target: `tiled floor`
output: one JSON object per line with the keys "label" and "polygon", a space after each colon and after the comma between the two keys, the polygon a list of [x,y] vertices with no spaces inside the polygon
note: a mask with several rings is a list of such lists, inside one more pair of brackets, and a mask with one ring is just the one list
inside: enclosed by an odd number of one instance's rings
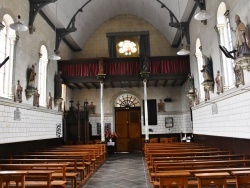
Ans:
{"label": "tiled floor", "polygon": [[150,188],[152,187],[149,180],[148,172],[145,165],[142,153],[116,153],[113,155],[108,157],[106,163],[102,165],[82,187],[83,188],[138,188]]}

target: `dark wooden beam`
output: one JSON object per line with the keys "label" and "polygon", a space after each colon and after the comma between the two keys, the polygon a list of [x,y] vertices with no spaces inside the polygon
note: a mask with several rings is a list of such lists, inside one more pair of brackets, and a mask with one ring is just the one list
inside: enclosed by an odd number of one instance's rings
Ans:
{"label": "dark wooden beam", "polygon": [[129,88],[133,87],[131,85],[131,81],[129,81]]}
{"label": "dark wooden beam", "polygon": [[114,88],[114,86],[113,82],[110,82],[111,87]]}
{"label": "dark wooden beam", "polygon": [[90,87],[85,83],[81,83],[88,89],[90,89]]}
{"label": "dark wooden beam", "polygon": [[79,89],[81,90],[82,88],[83,87],[78,84],[80,83],[75,83],[74,85]]}
{"label": "dark wooden beam", "polygon": [[156,80],[155,83],[155,87],[159,86],[158,85],[158,80]]}
{"label": "dark wooden beam", "polygon": [[185,79],[181,81],[180,86],[182,86],[186,81],[186,79]]}
{"label": "dark wooden beam", "polygon": [[172,84],[172,87],[174,87],[177,81],[178,80],[174,80]]}
{"label": "dark wooden beam", "polygon": [[98,87],[96,83],[91,83],[97,90],[98,88]]}
{"label": "dark wooden beam", "polygon": [[74,90],[74,89],[70,84],[66,84],[66,86],[72,90]]}
{"label": "dark wooden beam", "polygon": [[162,86],[166,87],[168,82],[168,80],[165,80],[164,85]]}

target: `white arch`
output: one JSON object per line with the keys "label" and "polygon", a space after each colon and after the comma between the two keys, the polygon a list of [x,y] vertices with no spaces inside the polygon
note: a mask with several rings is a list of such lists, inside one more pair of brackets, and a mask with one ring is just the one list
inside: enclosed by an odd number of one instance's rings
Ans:
{"label": "white arch", "polygon": [[42,45],[40,48],[40,53],[41,57],[39,61],[39,68],[38,85],[38,91],[40,94],[39,102],[40,106],[47,106],[48,101],[46,100],[47,92],[47,73],[48,56],[48,52],[46,47],[44,46],[46,45]]}
{"label": "white arch", "polygon": [[203,60],[202,55],[203,57],[202,53],[202,49],[201,42],[199,38],[197,38],[196,41],[196,50],[195,54],[197,61],[198,77],[199,81],[198,79],[198,88],[200,95],[199,97],[201,102],[202,100],[203,102],[205,94],[204,93],[204,89],[202,85],[201,84],[204,80],[203,76],[202,75],[200,70],[202,70]]}
{"label": "white arch", "polygon": [[[136,97],[133,95],[129,93],[126,93],[119,95],[114,102],[114,106],[117,107],[121,107],[121,105],[132,105],[134,105],[129,107],[139,107],[141,106],[140,102],[137,97]],[[126,106],[122,106],[124,107]]]}
{"label": "white arch", "polygon": [[217,23],[220,24],[225,24],[226,23],[226,19],[224,15],[226,11],[226,6],[224,2],[221,2],[218,8],[217,13]]}

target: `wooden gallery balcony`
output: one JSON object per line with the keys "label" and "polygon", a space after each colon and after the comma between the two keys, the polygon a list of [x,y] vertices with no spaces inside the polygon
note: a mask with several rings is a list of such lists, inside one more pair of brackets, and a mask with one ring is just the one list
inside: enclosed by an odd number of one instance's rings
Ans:
{"label": "wooden gallery balcony", "polygon": [[[169,56],[165,57],[149,57],[149,76],[147,77],[148,83],[147,81],[148,87],[182,86],[187,79],[190,72],[189,56]],[[122,88],[143,87],[143,79],[140,73],[141,64],[139,58],[103,58],[104,64],[104,72],[105,76],[104,83],[104,88]],[[64,82],[69,88],[74,89],[89,89],[94,88],[99,89],[100,85],[97,76],[99,69],[98,63],[99,59],[96,58],[94,59],[72,60],[58,61],[58,70],[62,72],[62,77]]]}

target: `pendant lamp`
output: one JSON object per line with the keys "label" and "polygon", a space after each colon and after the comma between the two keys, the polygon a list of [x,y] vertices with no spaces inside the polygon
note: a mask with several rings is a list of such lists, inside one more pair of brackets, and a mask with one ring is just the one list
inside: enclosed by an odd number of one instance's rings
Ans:
{"label": "pendant lamp", "polygon": [[61,58],[58,54],[58,52],[56,52],[56,49],[53,54],[48,57],[49,60],[52,60],[56,61],[61,59]]}
{"label": "pendant lamp", "polygon": [[179,0],[178,0],[179,14],[179,18],[180,22],[179,20],[180,24],[181,38],[182,45],[181,43],[182,49],[176,53],[178,54],[176,55],[188,55],[190,52],[183,47],[183,43],[182,30],[181,22],[180,9]]}
{"label": "pendant lamp", "polygon": [[18,15],[18,21],[9,25],[10,28],[16,31],[25,31],[29,28],[26,26],[20,22],[21,17],[22,16]]}
{"label": "pendant lamp", "polygon": [[197,20],[201,20],[200,21],[206,20],[212,17],[214,14],[213,12],[206,10],[202,10],[196,14],[195,14],[194,18]]}
{"label": "pendant lamp", "polygon": [[[58,50],[54,50],[54,53],[48,57],[49,60],[56,61],[61,59],[61,57],[59,55],[59,51]],[[57,20],[57,1],[56,3],[56,22]],[[55,25],[55,39],[56,37],[56,23]]]}

